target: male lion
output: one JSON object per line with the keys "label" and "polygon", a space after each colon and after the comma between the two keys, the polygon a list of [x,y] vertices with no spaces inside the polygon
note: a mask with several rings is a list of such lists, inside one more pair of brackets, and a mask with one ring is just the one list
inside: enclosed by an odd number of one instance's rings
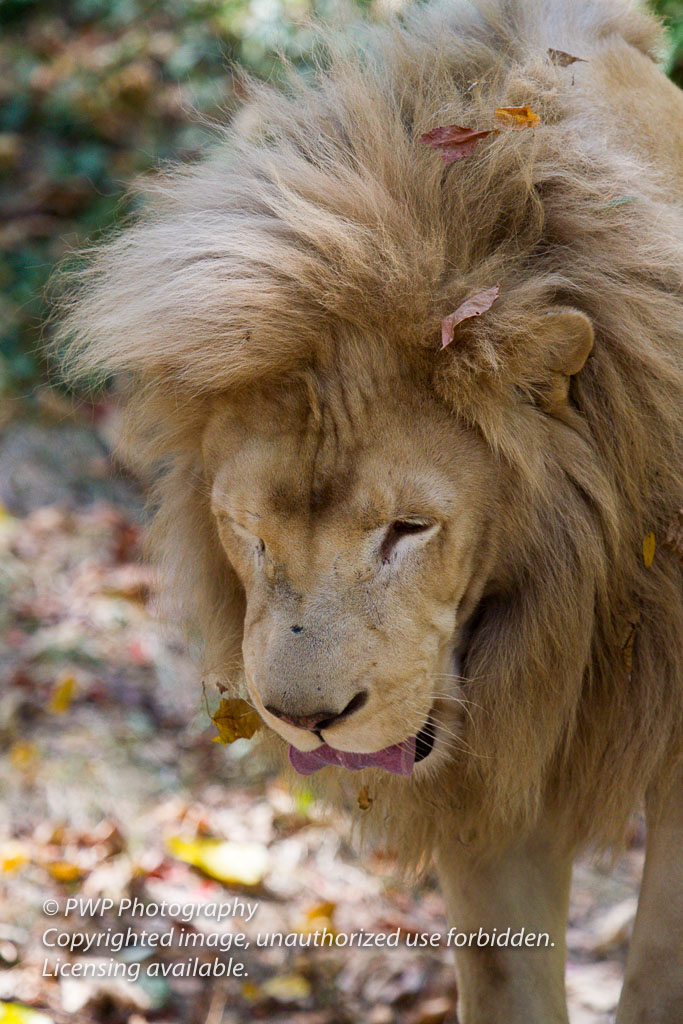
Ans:
{"label": "male lion", "polygon": [[[683,1011],[683,658],[683,592],[678,554],[664,543],[668,524],[683,504],[680,454],[683,429],[683,99],[649,57],[659,38],[658,24],[626,0],[454,0],[414,11],[351,42],[334,42],[315,81],[293,78],[286,93],[254,84],[250,104],[206,160],[159,180],[138,223],[99,250],[74,293],[66,321],[69,370],[122,374],[128,389],[128,451],[146,473],[159,468],[153,538],[187,622],[203,641],[204,669],[251,700],[296,768],[336,787],[368,785],[375,800],[367,814],[409,860],[433,851],[453,923],[462,931],[520,929],[549,933],[554,944],[543,948],[463,947],[456,952],[462,1024],[566,1023],[563,934],[573,853],[580,846],[617,847],[633,808],[646,797],[649,825],[645,875],[618,1021],[622,1024],[675,1024]],[[421,136],[452,124],[487,134],[444,160]],[[481,315],[451,317],[452,342],[440,350],[441,321],[477,296]],[[496,108],[528,106],[504,119]]]}

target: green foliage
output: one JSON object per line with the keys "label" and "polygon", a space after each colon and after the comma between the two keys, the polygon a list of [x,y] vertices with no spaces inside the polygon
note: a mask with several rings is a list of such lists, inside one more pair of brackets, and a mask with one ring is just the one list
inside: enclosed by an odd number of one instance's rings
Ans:
{"label": "green foliage", "polygon": [[168,160],[196,158],[211,132],[211,124],[228,118],[240,98],[234,64],[246,67],[252,74],[273,79],[278,73],[278,52],[283,52],[296,64],[305,65],[312,43],[310,16],[327,15],[335,0],[62,0],[0,0],[0,390],[26,388],[43,374],[38,349],[46,313],[45,284],[57,261],[114,225],[131,207],[125,191],[132,180]]}
{"label": "green foliage", "polygon": [[[43,372],[37,349],[46,311],[44,289],[54,264],[122,219],[133,201],[126,197],[129,182],[169,159],[194,159],[208,140],[212,123],[226,120],[239,101],[240,86],[233,68],[239,64],[260,77],[278,78],[280,51],[304,69],[312,49],[311,15],[330,18],[344,6],[339,0],[61,0],[0,0],[0,390],[28,388]],[[654,4],[671,26],[670,72],[680,83],[683,79],[683,0],[659,0]],[[349,7],[372,7],[371,0],[348,0]]]}
{"label": "green foliage", "polygon": [[666,71],[678,85],[683,87],[683,0],[652,0],[651,6],[663,18],[668,29],[668,50],[666,60]]}

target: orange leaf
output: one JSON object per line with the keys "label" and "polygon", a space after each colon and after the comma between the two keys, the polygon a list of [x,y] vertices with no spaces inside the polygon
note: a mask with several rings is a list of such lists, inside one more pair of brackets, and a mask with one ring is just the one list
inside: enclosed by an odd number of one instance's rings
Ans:
{"label": "orange leaf", "polygon": [[446,164],[450,164],[472,154],[478,141],[491,134],[493,130],[476,130],[457,125],[436,127],[420,136],[420,142],[440,151]]}
{"label": "orange leaf", "polygon": [[362,810],[368,810],[373,802],[373,798],[371,797],[367,786],[363,786],[358,794],[357,801],[358,807]]}
{"label": "orange leaf", "polygon": [[50,874],[59,882],[73,882],[82,878],[83,872],[79,866],[73,863],[66,861],[55,861],[47,865]]}
{"label": "orange leaf", "polygon": [[442,348],[446,347],[452,342],[455,326],[464,320],[481,315],[491,307],[499,295],[500,286],[497,284],[488,289],[474,294],[467,299],[452,313],[442,320]]}
{"label": "orange leaf", "polygon": [[302,934],[308,934],[321,933],[326,931],[335,934],[336,932],[333,920],[336,904],[332,902],[323,902],[313,906],[307,910],[296,925],[296,931]]}
{"label": "orange leaf", "polygon": [[576,62],[587,62],[584,58],[577,57],[564,51],[552,48],[549,48],[547,52],[552,62],[557,65],[562,67],[566,67]]}
{"label": "orange leaf", "polygon": [[500,107],[495,110],[495,116],[506,123],[512,126],[514,130],[520,130],[540,123],[540,118],[530,107],[526,106]]}

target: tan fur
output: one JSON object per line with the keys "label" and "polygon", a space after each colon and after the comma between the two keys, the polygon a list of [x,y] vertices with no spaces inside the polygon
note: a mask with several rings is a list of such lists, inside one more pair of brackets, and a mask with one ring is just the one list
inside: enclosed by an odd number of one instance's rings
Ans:
{"label": "tan fur", "polygon": [[[244,589],[224,552],[209,503],[219,464],[205,457],[207,423],[281,400],[288,424],[297,415],[338,423],[337,405],[351,394],[351,421],[371,424],[374,392],[407,424],[406,395],[434,406],[459,430],[479,439],[505,485],[495,506],[496,545],[480,553],[492,555],[462,690],[470,704],[460,724],[461,748],[409,782],[375,773],[372,817],[409,859],[430,846],[447,820],[472,847],[491,850],[549,809],[562,842],[616,843],[650,781],[668,776],[683,747],[683,596],[680,566],[670,551],[658,549],[651,569],[643,564],[642,540],[651,530],[660,542],[683,497],[680,457],[683,422],[682,157],[671,141],[683,133],[683,102],[646,55],[659,42],[656,23],[626,2],[481,1],[414,9],[402,24],[372,28],[363,44],[332,43],[326,67],[313,84],[293,79],[287,95],[255,84],[243,132],[228,130],[205,160],[152,182],[144,215],[94,254],[70,299],[64,330],[68,373],[123,374],[128,382],[128,455],[148,476],[158,476],[153,542],[185,618],[202,639],[204,665],[225,679],[240,679]],[[528,103],[542,120],[535,130],[504,132],[480,144],[471,157],[445,169],[438,154],[417,142],[421,132],[448,123],[494,127],[494,108]],[[582,369],[560,364],[546,314],[566,308],[580,311],[593,327],[594,346]],[[452,346],[439,352],[440,320],[471,294],[499,282],[500,298],[486,314],[458,326]],[[586,59],[563,69],[547,59],[548,46]],[[330,785],[348,784],[337,769],[327,769]],[[643,85],[636,102],[629,91],[634,78]],[[632,666],[624,652],[633,631]]]}

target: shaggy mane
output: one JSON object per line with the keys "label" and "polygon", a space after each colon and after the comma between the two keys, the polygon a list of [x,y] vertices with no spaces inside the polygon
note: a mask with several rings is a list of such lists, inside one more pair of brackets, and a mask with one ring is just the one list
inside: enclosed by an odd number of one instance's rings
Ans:
{"label": "shaggy mane", "polygon": [[[443,779],[409,787],[415,802],[392,827],[396,841],[414,853],[448,808],[457,807],[464,835],[524,826],[550,798],[567,841],[619,842],[633,807],[651,779],[680,754],[683,744],[683,594],[679,564],[662,550],[649,570],[642,563],[642,539],[651,530],[659,540],[683,498],[679,460],[683,430],[683,246],[683,220],[655,166],[610,138],[614,112],[587,104],[578,85],[584,65],[561,68],[548,59],[549,46],[597,62],[615,40],[651,55],[659,43],[658,23],[624,0],[478,0],[414,7],[400,22],[367,28],[350,41],[327,39],[324,66],[310,81],[292,76],[284,93],[252,82],[249,102],[201,163],[159,177],[148,186],[146,209],[135,222],[95,252],[65,301],[63,365],[70,376],[123,374],[130,397],[127,450],[146,475],[159,474],[155,544],[189,620],[198,619],[210,668],[238,663],[243,602],[202,497],[201,437],[214,397],[269,381],[282,386],[335,352],[382,362],[389,349],[403,361],[434,365],[432,387],[454,414],[480,430],[496,453],[516,469],[528,506],[522,535],[513,537],[526,590],[505,607],[489,608],[490,626],[508,630],[506,651],[481,651],[488,684],[471,681],[477,703],[468,741],[480,756]],[[575,423],[547,426],[533,403],[549,357],[531,325],[555,304],[575,306],[589,317],[595,329],[595,351],[571,387]],[[495,107],[524,104],[541,116],[534,131],[504,131],[449,168],[418,137],[435,126],[455,123],[492,129]],[[500,298],[486,315],[462,325],[452,346],[439,352],[440,321],[468,295],[500,283]],[[594,622],[588,648],[572,642],[572,611],[584,579],[594,588]],[[387,778],[376,814],[408,791]],[[632,667],[622,654],[633,627]]]}

